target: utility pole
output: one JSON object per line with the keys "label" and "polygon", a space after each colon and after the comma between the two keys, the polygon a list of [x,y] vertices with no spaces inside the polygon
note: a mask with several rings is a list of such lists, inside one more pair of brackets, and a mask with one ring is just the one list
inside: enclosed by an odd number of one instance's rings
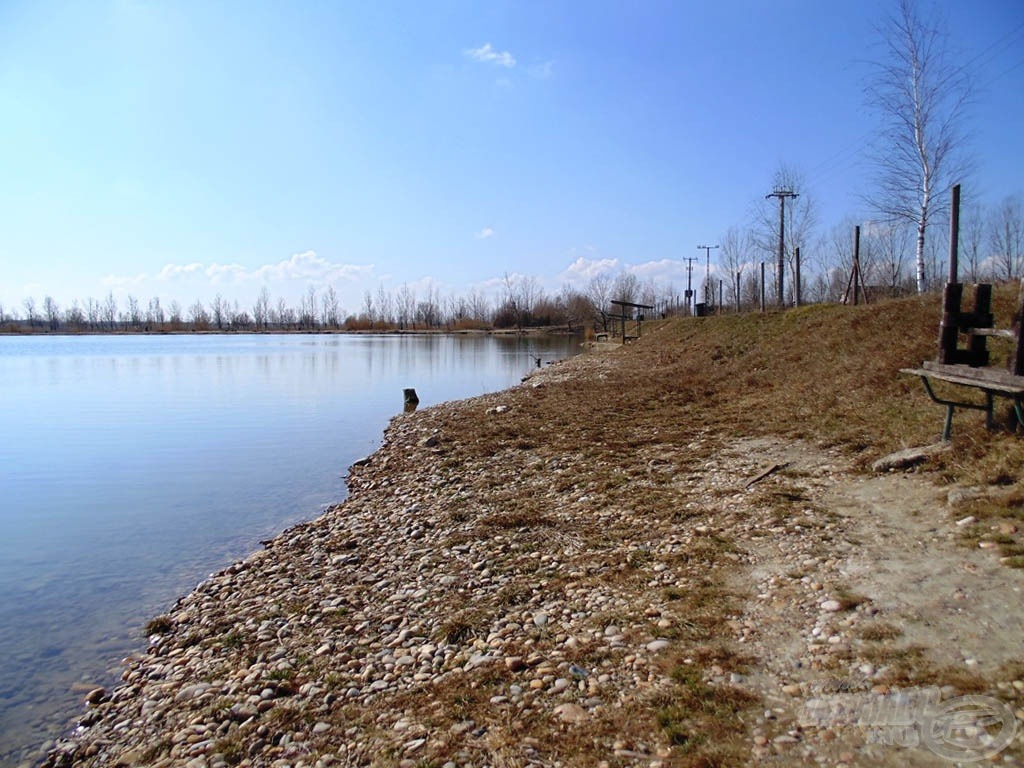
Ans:
{"label": "utility pole", "polygon": [[695,257],[684,257],[683,260],[687,261],[687,287],[685,295],[687,314],[692,316],[693,312],[692,303],[693,296],[692,285],[692,280],[693,262],[698,259]]}
{"label": "utility pole", "polygon": [[697,249],[704,249],[706,252],[706,277],[704,287],[705,308],[711,305],[713,296],[713,290],[710,283],[710,250],[719,248],[719,245],[707,246],[709,245],[698,245]]}
{"label": "utility pole", "polygon": [[777,261],[777,302],[779,307],[783,307],[785,303],[784,290],[784,275],[785,233],[784,229],[785,215],[785,199],[800,196],[791,189],[776,186],[770,194],[766,195],[766,199],[777,196],[780,204],[779,213],[779,231]]}

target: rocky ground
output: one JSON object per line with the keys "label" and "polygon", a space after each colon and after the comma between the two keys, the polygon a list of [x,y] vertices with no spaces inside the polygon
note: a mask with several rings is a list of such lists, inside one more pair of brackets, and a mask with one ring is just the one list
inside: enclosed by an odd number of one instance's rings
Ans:
{"label": "rocky ground", "polygon": [[[886,734],[871,728],[809,718],[815,703],[830,695],[871,696],[913,706],[916,688],[937,685],[943,698],[986,693],[1024,718],[1022,571],[1004,567],[990,548],[962,546],[963,500],[988,489],[964,492],[919,473],[857,471],[842,449],[769,436],[748,437],[700,427],[659,431],[628,413],[615,415],[613,428],[577,428],[600,384],[615,383],[628,357],[613,354],[583,358],[546,369],[513,390],[396,417],[379,452],[351,470],[349,499],[319,519],[282,533],[263,550],[215,575],[152,623],[149,650],[127,662],[121,688],[93,691],[80,728],[49,755],[46,765],[218,768],[225,766],[431,766],[920,765],[951,764],[933,750],[872,743]],[[1010,766],[1024,761],[1020,736],[994,759]]]}

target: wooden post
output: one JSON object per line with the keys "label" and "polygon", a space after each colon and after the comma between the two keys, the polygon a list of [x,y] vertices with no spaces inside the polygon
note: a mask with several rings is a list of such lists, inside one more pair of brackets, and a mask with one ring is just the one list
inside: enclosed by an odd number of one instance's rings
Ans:
{"label": "wooden post", "polygon": [[957,347],[963,286],[958,283],[946,283],[943,295],[943,312],[939,332],[939,349],[938,362],[946,364],[958,364]]}
{"label": "wooden post", "polygon": [[1024,375],[1024,280],[1022,280],[1020,286],[1017,311],[1015,319],[1016,342],[1014,353],[1009,361],[1011,373],[1018,375]]}
{"label": "wooden post", "polygon": [[736,311],[739,315],[741,311],[741,271],[736,271],[736,292],[735,296],[736,302]]}
{"label": "wooden post", "polygon": [[[978,284],[975,288],[975,304],[974,311],[971,317],[971,327],[979,329],[992,328],[994,320],[991,310],[992,284]],[[971,334],[966,362],[973,367],[983,367],[989,364],[989,353],[987,349],[987,336],[982,334]]]}
{"label": "wooden post", "polygon": [[723,281],[721,278],[719,281],[719,299],[717,311],[718,313],[722,313],[723,307]]}
{"label": "wooden post", "polygon": [[403,388],[404,411],[408,413],[409,412],[415,411],[420,401],[414,388]]}
{"label": "wooden post", "polygon": [[760,264],[761,279],[760,280],[760,308],[762,313],[765,312],[766,307],[765,302],[765,264],[763,260]]}
{"label": "wooden post", "polygon": [[855,239],[853,261],[853,302],[854,306],[858,306],[858,299],[860,276],[859,260],[860,240],[860,227],[858,224],[855,228]]}
{"label": "wooden post", "polygon": [[801,271],[800,248],[796,247],[794,252],[795,260],[795,277],[794,290],[795,306],[797,307],[801,306]]}
{"label": "wooden post", "polygon": [[960,184],[955,184],[952,189],[952,196],[950,217],[949,250],[949,272],[948,283],[958,283],[958,257],[959,223],[960,203],[961,191]]}

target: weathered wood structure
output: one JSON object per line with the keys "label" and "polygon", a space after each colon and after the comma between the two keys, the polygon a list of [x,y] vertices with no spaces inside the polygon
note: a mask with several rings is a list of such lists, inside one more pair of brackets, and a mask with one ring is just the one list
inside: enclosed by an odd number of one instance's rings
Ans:
{"label": "weathered wood structure", "polygon": [[[939,348],[936,361],[924,361],[919,369],[901,369],[902,373],[917,376],[921,379],[927,394],[935,402],[946,407],[942,439],[947,442],[951,436],[953,414],[956,408],[980,410],[985,413],[987,429],[994,428],[994,398],[1001,397],[1010,399],[1015,425],[1024,426],[1024,281],[1022,281],[1012,329],[995,329],[992,311],[992,284],[975,285],[973,309],[963,309],[964,286],[957,281],[957,257],[959,198],[959,185],[953,189],[949,278],[943,294],[943,310],[939,328]],[[938,397],[931,386],[934,381],[979,390],[984,396],[984,403]],[[990,338],[1005,338],[1013,343],[1006,370],[989,367],[990,357],[987,344]],[[966,338],[966,346],[960,346],[961,335]]]}
{"label": "weathered wood structure", "polygon": [[[621,337],[624,343],[629,340],[641,337],[642,323],[645,318],[643,310],[651,311],[655,308],[651,305],[646,305],[630,302],[615,300],[611,300],[611,304],[619,307],[620,315],[609,315],[609,319],[621,321]],[[635,319],[636,324],[635,326],[636,332],[635,336],[628,336],[626,332],[626,321]],[[630,317],[627,313],[627,308],[634,310],[635,317]]]}

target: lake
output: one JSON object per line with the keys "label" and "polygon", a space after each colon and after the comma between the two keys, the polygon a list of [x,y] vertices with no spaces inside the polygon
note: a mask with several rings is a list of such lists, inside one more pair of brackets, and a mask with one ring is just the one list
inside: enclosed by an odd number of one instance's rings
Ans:
{"label": "lake", "polygon": [[61,734],[83,710],[83,697],[90,688],[117,682],[122,657],[145,646],[141,627],[210,574],[259,548],[259,543],[345,497],[344,478],[351,463],[375,450],[390,417],[402,410],[402,388],[415,387],[424,406],[502,389],[515,383],[534,366],[533,354],[549,361],[577,354],[579,338],[473,335],[288,335],[59,336],[0,337],[0,705],[0,766],[17,766],[34,755],[28,751]]}

